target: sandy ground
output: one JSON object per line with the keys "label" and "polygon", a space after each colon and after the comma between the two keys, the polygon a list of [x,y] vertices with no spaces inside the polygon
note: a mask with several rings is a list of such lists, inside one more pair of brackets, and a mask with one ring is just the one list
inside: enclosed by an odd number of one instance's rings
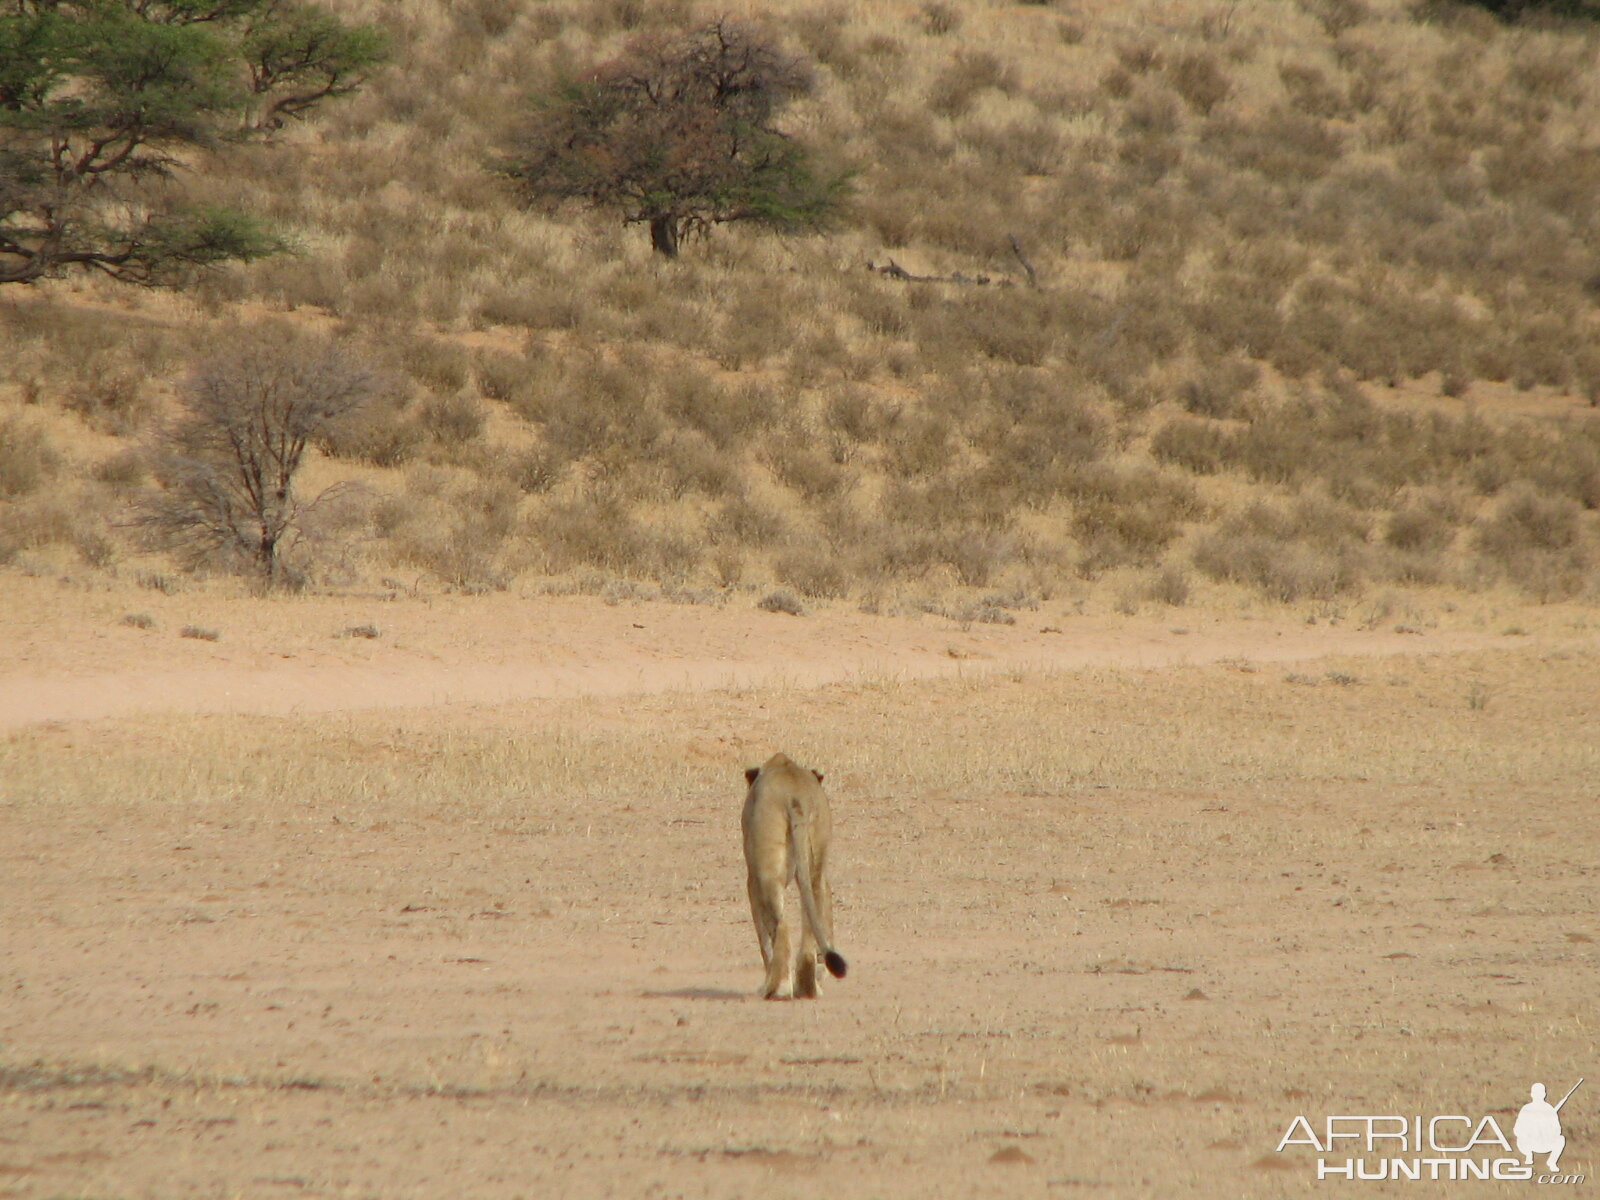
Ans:
{"label": "sandy ground", "polygon": [[150,712],[287,714],[629,694],[779,684],[814,685],[862,676],[917,678],[1000,669],[1145,668],[1242,658],[1280,663],[1338,654],[1375,655],[1510,645],[1509,620],[1375,620],[1355,614],[1310,623],[1292,614],[1225,615],[1176,609],[1132,619],[1113,613],[1083,616],[1068,604],[1012,613],[1014,625],[956,621],[944,616],[881,617],[842,606],[799,617],[762,611],[745,599],[719,609],[692,605],[604,603],[592,597],[311,597],[241,602],[226,593],[92,590],[74,596],[53,579],[8,579],[0,641],[0,730],[56,720],[75,721]]}
{"label": "sandy ground", "polygon": [[[5,579],[0,607],[0,912],[0,1197],[429,1196],[1265,1196],[1315,1193],[1501,1195],[1535,1183],[1318,1183],[1315,1150],[1276,1147],[1297,1114],[1491,1115],[1507,1134],[1533,1080],[1559,1094],[1589,1076],[1562,1114],[1569,1145],[1560,1170],[1595,1180],[1600,1071],[1594,1028],[1600,638],[1582,612],[1385,622],[1179,611],[1133,617],[1044,610],[1002,627],[835,611],[812,616],[546,598],[239,600]],[[839,939],[853,970],[817,1003],[762,1003],[736,837],[740,766],[782,747],[827,770],[835,802]],[[218,630],[216,642],[177,636],[188,623]],[[379,638],[337,636],[369,622]]]}

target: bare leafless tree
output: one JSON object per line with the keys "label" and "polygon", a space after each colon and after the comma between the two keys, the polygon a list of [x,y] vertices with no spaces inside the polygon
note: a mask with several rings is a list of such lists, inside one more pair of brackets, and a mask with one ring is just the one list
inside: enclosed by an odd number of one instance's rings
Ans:
{"label": "bare leafless tree", "polygon": [[180,414],[160,432],[151,460],[157,487],[143,504],[134,522],[154,544],[185,556],[192,564],[218,560],[255,571],[269,586],[283,583],[282,555],[302,533],[304,519],[315,506],[331,502],[344,488],[339,484],[304,503],[295,491],[295,480],[311,442],[353,417],[386,386],[377,373],[339,345],[276,328],[240,332],[230,347],[199,364],[179,391]]}

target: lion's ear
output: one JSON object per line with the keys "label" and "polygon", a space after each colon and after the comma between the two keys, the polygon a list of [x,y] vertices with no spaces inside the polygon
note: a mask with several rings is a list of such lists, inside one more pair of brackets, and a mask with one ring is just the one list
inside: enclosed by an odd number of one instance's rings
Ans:
{"label": "lion's ear", "polygon": [[825,776],[819,771],[813,769],[812,772],[819,784],[823,782]]}
{"label": "lion's ear", "polygon": [[745,769],[744,774],[748,784],[753,784],[760,772],[760,767],[750,767]]}

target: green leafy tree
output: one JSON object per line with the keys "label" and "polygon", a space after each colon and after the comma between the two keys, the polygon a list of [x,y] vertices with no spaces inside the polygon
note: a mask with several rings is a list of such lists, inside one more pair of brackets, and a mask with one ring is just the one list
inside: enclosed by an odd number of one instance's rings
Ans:
{"label": "green leafy tree", "polygon": [[356,90],[387,55],[383,36],[371,27],[347,26],[313,6],[279,0],[0,0],[0,283],[30,282],[76,269],[97,270],[118,279],[141,284],[167,283],[188,269],[267,256],[285,247],[257,221],[242,213],[185,203],[177,175],[232,138],[258,136],[308,112],[323,100]]}
{"label": "green leafy tree", "polygon": [[1579,21],[1600,21],[1600,0],[1464,0],[1468,4],[1485,9],[1507,23],[1526,19],[1551,18]]}
{"label": "green leafy tree", "polygon": [[748,221],[790,230],[817,227],[836,213],[847,180],[820,176],[806,147],[776,126],[784,107],[813,88],[809,64],[784,53],[757,29],[720,18],[686,36],[645,35],[632,42],[622,55],[536,99],[534,115],[504,169],[530,204],[578,200],[620,214],[624,222],[647,225],[654,251],[675,258],[683,237],[725,222]]}

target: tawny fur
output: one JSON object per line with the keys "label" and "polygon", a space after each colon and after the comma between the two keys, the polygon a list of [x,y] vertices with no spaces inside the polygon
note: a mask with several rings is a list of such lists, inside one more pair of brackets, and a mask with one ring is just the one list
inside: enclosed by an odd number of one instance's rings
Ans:
{"label": "tawny fur", "polygon": [[[833,976],[843,978],[848,966],[833,944],[830,889],[824,872],[831,838],[831,815],[820,773],[804,769],[779,752],[759,768],[745,771],[750,786],[741,816],[751,909],[766,971],[761,994],[768,999],[813,998],[819,994],[817,966],[819,954]],[[795,957],[793,926],[785,905],[785,893],[791,879],[798,885],[801,914],[798,963]]]}

